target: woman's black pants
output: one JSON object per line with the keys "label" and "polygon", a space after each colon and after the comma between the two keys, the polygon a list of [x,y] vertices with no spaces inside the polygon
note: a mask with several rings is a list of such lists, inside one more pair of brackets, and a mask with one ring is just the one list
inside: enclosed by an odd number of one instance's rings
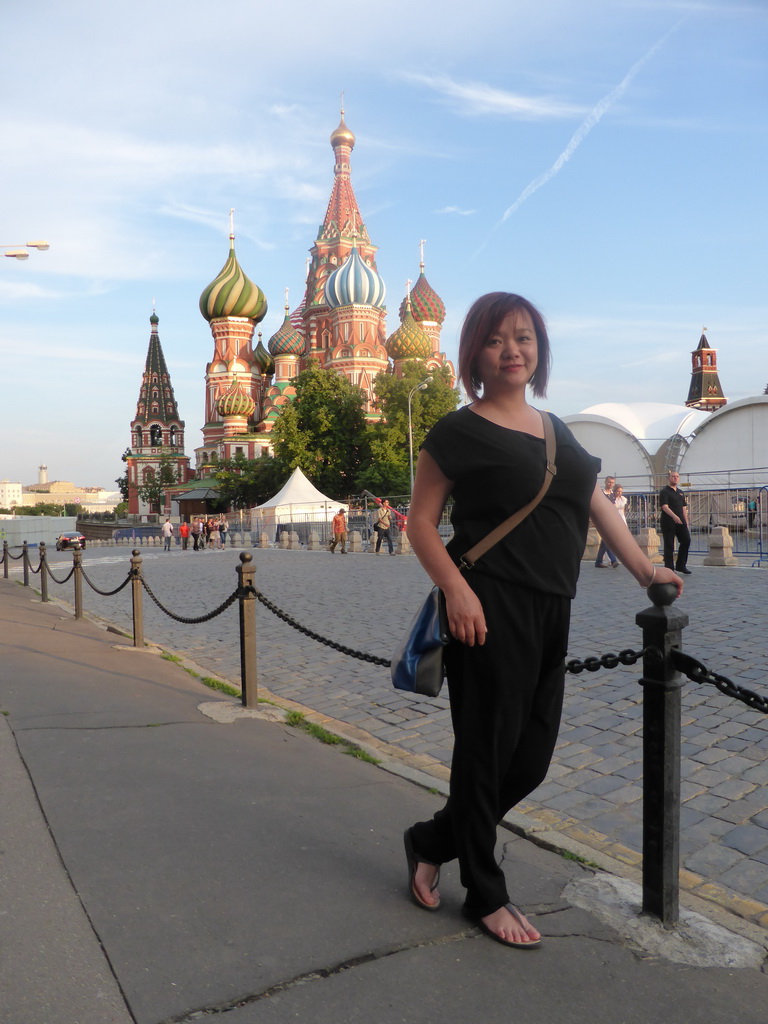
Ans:
{"label": "woman's black pants", "polygon": [[453,640],[446,649],[446,664],[454,735],[449,799],[430,821],[418,823],[411,830],[414,849],[418,856],[439,865],[458,857],[462,885],[467,889],[465,907],[473,916],[486,916],[509,902],[504,874],[495,857],[496,827],[508,810],[532,792],[545,778],[558,735],[562,706],[571,599],[516,586],[470,571],[466,578],[482,602],[488,631],[485,645],[470,647]]}

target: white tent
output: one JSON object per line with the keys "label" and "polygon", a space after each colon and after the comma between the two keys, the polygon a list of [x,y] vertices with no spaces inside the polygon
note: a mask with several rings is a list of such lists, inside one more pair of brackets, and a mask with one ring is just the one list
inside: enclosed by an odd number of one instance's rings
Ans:
{"label": "white tent", "polygon": [[340,509],[349,510],[347,505],[324,495],[310,482],[298,466],[281,490],[268,501],[251,509],[251,528],[275,536],[281,528],[298,532],[303,542],[312,524],[330,524],[333,517]]}

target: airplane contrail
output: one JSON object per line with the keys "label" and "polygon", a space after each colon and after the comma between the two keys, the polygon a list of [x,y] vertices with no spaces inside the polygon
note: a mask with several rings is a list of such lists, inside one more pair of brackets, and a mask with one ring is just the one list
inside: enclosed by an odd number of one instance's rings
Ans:
{"label": "airplane contrail", "polygon": [[515,201],[505,212],[495,227],[497,228],[516,212],[524,202],[540,188],[552,179],[570,159],[573,154],[590,132],[623,94],[640,69],[650,60],[657,51],[688,17],[686,16],[675,25],[644,54],[632,67],[621,82],[616,87],[597,103],[573,135],[568,144],[550,168],[529,184]]}

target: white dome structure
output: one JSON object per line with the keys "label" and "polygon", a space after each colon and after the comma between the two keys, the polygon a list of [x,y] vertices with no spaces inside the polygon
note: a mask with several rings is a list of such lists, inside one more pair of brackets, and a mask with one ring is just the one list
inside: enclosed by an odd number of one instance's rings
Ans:
{"label": "white dome structure", "polygon": [[708,412],[665,403],[603,403],[585,409],[581,413],[562,417],[584,449],[602,460],[602,475],[613,475],[631,491],[653,491],[661,484],[670,468],[678,468],[681,452],[686,450],[693,434],[712,415]]}
{"label": "white dome structure", "polygon": [[756,396],[733,402],[706,417],[695,429],[679,465],[679,471],[696,487],[760,487],[768,484],[768,396]]}

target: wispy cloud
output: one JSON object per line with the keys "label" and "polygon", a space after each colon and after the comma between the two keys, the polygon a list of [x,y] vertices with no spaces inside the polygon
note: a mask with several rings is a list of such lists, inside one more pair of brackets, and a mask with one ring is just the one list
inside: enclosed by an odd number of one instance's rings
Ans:
{"label": "wispy cloud", "polygon": [[453,214],[463,216],[469,216],[478,212],[474,209],[462,209],[456,206],[446,206],[433,212],[437,214]]}
{"label": "wispy cloud", "polygon": [[486,115],[501,115],[522,120],[534,120],[569,117],[584,113],[585,108],[566,103],[553,98],[527,96],[502,90],[481,82],[460,82],[445,74],[430,75],[403,71],[401,78],[427,87],[453,103],[460,113],[471,116]]}

